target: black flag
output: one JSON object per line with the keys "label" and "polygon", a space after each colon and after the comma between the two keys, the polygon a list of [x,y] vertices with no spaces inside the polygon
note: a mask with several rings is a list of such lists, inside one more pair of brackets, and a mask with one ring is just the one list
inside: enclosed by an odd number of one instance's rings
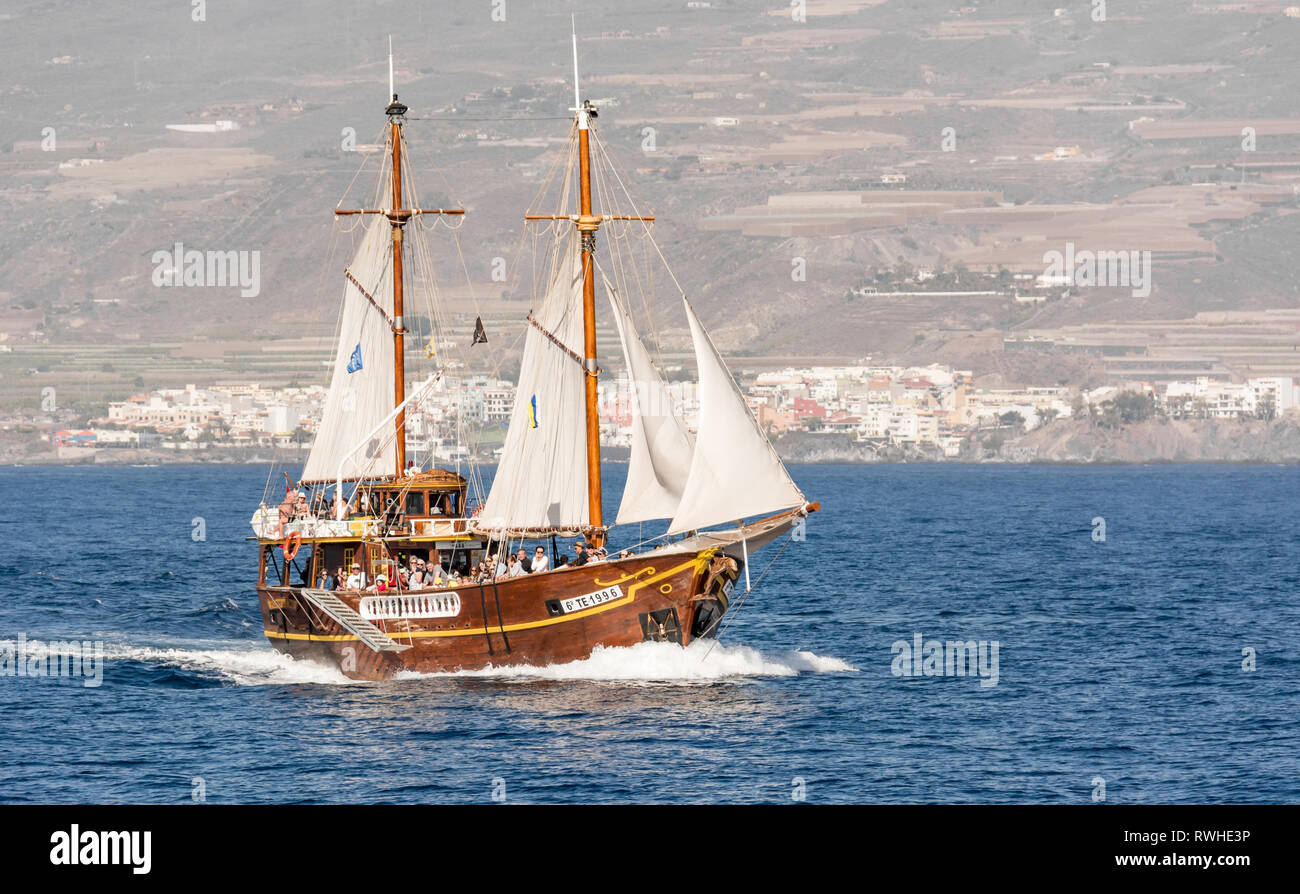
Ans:
{"label": "black flag", "polygon": [[475,344],[484,343],[488,341],[484,326],[481,317],[476,317],[475,327],[472,338],[471,346]]}

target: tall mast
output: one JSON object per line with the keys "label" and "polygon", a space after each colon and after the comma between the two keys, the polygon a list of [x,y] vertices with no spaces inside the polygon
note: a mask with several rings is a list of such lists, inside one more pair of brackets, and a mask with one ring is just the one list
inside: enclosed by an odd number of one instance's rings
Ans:
{"label": "tall mast", "polygon": [[[583,281],[585,397],[589,523],[595,529],[603,528],[602,488],[600,458],[598,400],[598,377],[595,308],[594,257],[596,234],[601,219],[592,215],[591,199],[589,130],[589,109],[581,102],[579,84],[576,30],[575,25],[572,38],[573,50],[575,106],[578,128],[580,180],[580,214],[576,224],[581,237]],[[596,533],[597,546],[604,538]]]}
{"label": "tall mast", "polygon": [[576,27],[572,39],[573,48],[575,111],[577,119],[580,196],[579,215],[570,215],[525,213],[525,220],[573,220],[581,237],[581,255],[583,275],[583,291],[585,402],[589,523],[595,530],[590,537],[595,545],[603,544],[603,520],[598,411],[598,367],[596,357],[596,337],[594,259],[596,233],[601,222],[606,220],[655,221],[653,216],[593,214],[591,199],[591,170],[589,132],[589,120],[597,116],[597,110],[590,102],[581,100],[578,76]]}
{"label": "tall mast", "polygon": [[[390,136],[392,147],[392,207],[388,218],[391,224],[393,272],[394,395],[395,407],[400,407],[405,401],[403,277],[402,251],[404,227],[408,219],[402,206],[401,165],[402,123],[407,107],[399,102],[395,93],[386,111],[390,121]],[[405,424],[405,409],[400,409],[395,419],[396,455],[396,476],[404,475],[406,465]]]}
{"label": "tall mast", "polygon": [[394,406],[397,411],[395,419],[396,476],[401,477],[405,473],[406,463],[405,421],[405,395],[403,289],[403,233],[407,221],[415,214],[433,214],[464,215],[464,208],[432,209],[404,209],[402,202],[402,128],[408,107],[399,101],[393,85],[393,61],[390,36],[389,41],[389,92],[391,99],[385,111],[390,123],[391,159],[392,171],[391,184],[391,207],[387,209],[335,209],[335,215],[370,214],[383,214],[391,224],[393,283],[393,312],[391,325],[394,341]]}

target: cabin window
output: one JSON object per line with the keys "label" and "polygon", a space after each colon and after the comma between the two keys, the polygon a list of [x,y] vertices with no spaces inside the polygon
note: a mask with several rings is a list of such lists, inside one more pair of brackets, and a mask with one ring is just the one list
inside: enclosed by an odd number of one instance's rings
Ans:
{"label": "cabin window", "polygon": [[425,494],[421,491],[411,491],[406,494],[405,512],[407,516],[424,516]]}
{"label": "cabin window", "polygon": [[455,505],[455,492],[430,492],[430,514],[456,516]]}

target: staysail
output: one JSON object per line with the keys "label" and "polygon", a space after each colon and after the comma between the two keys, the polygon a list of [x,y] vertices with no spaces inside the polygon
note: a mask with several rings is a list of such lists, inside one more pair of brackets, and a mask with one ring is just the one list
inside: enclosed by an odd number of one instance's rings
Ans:
{"label": "staysail", "polygon": [[668,391],[661,375],[636,331],[631,316],[618,304],[613,287],[606,278],[605,286],[623,350],[631,392],[632,408],[632,441],[626,482],[616,522],[622,524],[673,517],[681,501],[691,467],[694,444],[679,410]]}
{"label": "staysail", "polygon": [[557,530],[577,531],[589,525],[585,422],[585,373],[580,356],[584,331],[582,304],[583,275],[578,233],[571,229],[558,246],[542,305],[530,315],[514,406],[503,452],[487,499],[476,521],[477,529],[502,533]]}
{"label": "staysail", "polygon": [[749,516],[801,506],[806,502],[756,421],[736,383],[687,299],[683,299],[692,334],[699,375],[699,424],[690,472],[679,504],[668,533],[678,533]]}
{"label": "staysail", "polygon": [[342,465],[342,478],[349,479],[394,474],[396,465],[395,435],[376,435],[358,450],[361,440],[372,433],[394,408],[394,358],[391,224],[382,216],[376,214],[367,227],[358,250],[346,272],[341,319],[333,373],[318,432],[303,473],[304,482],[335,481]]}

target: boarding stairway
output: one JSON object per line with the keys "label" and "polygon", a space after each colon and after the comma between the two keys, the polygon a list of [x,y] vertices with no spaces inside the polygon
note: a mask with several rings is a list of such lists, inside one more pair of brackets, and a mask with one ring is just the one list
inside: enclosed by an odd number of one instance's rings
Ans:
{"label": "boarding stairway", "polygon": [[309,602],[331,618],[349,633],[355,636],[368,647],[377,652],[398,652],[410,649],[410,645],[398,643],[377,627],[365,619],[330,590],[315,588],[304,588],[298,592]]}

